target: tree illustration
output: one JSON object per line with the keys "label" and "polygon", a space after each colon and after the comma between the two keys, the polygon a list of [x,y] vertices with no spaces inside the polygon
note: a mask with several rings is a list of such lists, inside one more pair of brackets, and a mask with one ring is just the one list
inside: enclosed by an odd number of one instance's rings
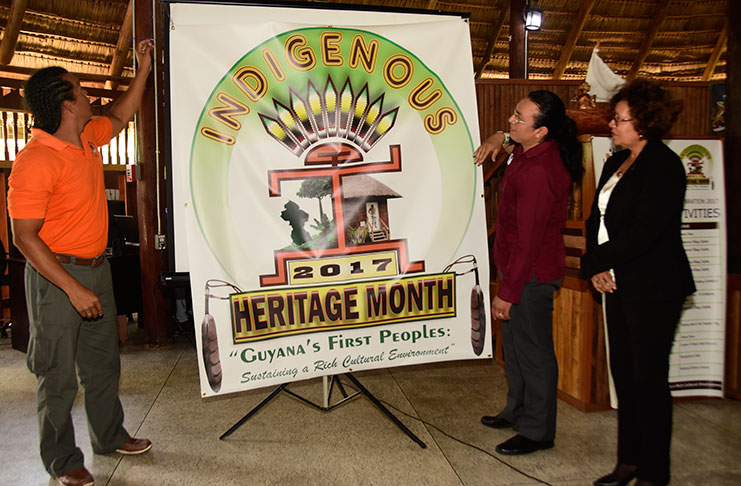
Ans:
{"label": "tree illustration", "polygon": [[296,193],[298,197],[305,198],[315,198],[319,201],[320,220],[323,221],[328,218],[324,214],[321,201],[324,197],[331,196],[332,192],[331,183],[329,178],[310,178],[304,180],[299,188],[298,192]]}

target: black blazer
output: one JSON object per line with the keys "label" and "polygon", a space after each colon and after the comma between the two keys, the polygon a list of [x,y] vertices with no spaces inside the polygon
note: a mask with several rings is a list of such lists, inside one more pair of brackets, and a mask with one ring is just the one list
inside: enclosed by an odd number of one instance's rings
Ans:
{"label": "black blazer", "polygon": [[686,174],[680,158],[660,140],[648,142],[635,161],[614,188],[607,206],[604,220],[610,240],[602,245],[597,244],[600,214],[597,202],[598,194],[607,181],[630,154],[630,150],[622,150],[608,159],[603,169],[589,217],[586,222],[586,252],[581,260],[581,275],[587,280],[597,273],[614,268],[618,295],[625,301],[642,302],[681,299],[694,292],[695,287],[688,259],[684,250],[681,237],[681,221],[686,185]]}

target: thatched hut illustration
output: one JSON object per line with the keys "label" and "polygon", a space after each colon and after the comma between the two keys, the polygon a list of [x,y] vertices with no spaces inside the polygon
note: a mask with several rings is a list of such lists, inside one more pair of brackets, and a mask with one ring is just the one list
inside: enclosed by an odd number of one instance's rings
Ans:
{"label": "thatched hut illustration", "polygon": [[380,241],[390,239],[389,216],[387,200],[391,198],[398,198],[403,197],[386,185],[368,175],[360,174],[342,178],[343,213],[345,218],[345,224],[348,244],[356,246],[363,243]]}

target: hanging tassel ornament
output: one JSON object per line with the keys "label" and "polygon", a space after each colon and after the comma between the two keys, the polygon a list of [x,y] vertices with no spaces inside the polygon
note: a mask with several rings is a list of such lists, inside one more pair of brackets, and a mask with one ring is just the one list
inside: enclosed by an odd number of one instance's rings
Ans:
{"label": "hanging tassel ornament", "polygon": [[205,292],[205,314],[203,319],[201,332],[202,336],[202,353],[204,362],[204,366],[211,389],[216,393],[220,390],[222,379],[222,370],[220,362],[216,325],[214,318],[209,313],[209,307],[210,291],[207,281]]}
{"label": "hanging tassel ornament", "polygon": [[487,326],[484,294],[480,286],[478,267],[477,262],[474,255],[466,255],[459,258],[444,269],[444,272],[448,272],[455,266],[461,264],[471,263],[473,268],[461,273],[455,273],[456,277],[460,276],[473,272],[475,276],[475,284],[472,290],[470,302],[471,318],[471,342],[473,351],[478,357],[482,354],[485,344]]}
{"label": "hanging tassel ornament", "polygon": [[486,336],[486,316],[485,311],[484,296],[479,283],[479,277],[477,265],[475,262],[474,267],[476,283],[472,290],[470,303],[471,309],[471,341],[474,352],[477,356],[481,354],[483,350]]}

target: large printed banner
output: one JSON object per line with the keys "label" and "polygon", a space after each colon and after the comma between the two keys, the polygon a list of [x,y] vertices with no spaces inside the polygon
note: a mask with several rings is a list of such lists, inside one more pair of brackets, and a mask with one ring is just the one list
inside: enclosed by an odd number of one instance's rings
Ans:
{"label": "large printed banner", "polygon": [[471,160],[478,132],[468,23],[459,17],[321,9],[183,4],[170,5],[170,62],[175,241],[177,269],[190,271],[199,351],[203,397],[343,372],[447,360],[491,357],[491,342],[488,338],[488,261],[481,173]]}
{"label": "large printed banner", "polygon": [[[722,142],[718,139],[676,140],[666,142],[681,158],[687,173],[687,186],[684,209],[682,234],[684,246],[690,262],[697,290],[686,302],[670,358],[669,381],[673,396],[709,396],[722,397],[724,369],[726,296],[726,251],[725,204]],[[597,136],[593,141],[596,178],[601,172],[602,166],[611,149],[611,139]]]}

